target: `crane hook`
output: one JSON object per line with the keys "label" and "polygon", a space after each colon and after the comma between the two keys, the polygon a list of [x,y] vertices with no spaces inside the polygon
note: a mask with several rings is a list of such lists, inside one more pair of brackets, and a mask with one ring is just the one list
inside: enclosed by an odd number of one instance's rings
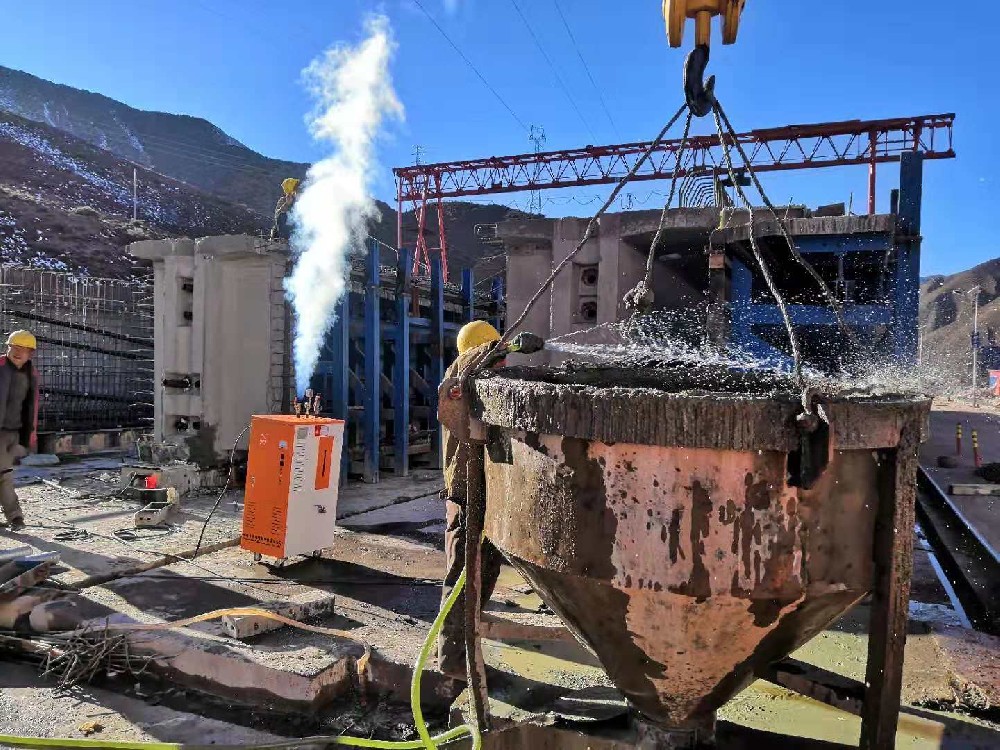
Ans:
{"label": "crane hook", "polygon": [[686,58],[684,74],[684,90],[687,103],[692,114],[698,117],[703,117],[713,109],[715,101],[714,95],[715,75],[711,76],[705,83],[704,76],[710,56],[709,45],[701,44],[695,47]]}

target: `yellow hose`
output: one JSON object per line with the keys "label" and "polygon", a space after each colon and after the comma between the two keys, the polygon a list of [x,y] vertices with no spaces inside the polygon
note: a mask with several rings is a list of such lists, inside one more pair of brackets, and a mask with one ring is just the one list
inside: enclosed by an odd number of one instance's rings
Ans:
{"label": "yellow hose", "polygon": [[472,750],[481,750],[482,740],[478,728],[469,724],[462,725],[432,737],[424,720],[420,703],[420,689],[423,669],[448,614],[461,594],[466,582],[466,573],[464,569],[455,586],[434,621],[414,666],[410,693],[412,713],[420,740],[409,741],[386,741],[344,736],[312,737],[267,744],[229,746],[155,742],[110,741],[91,739],[29,737],[0,735],[0,745],[33,748],[88,748],[92,750],[208,750],[292,750],[306,746],[332,744],[382,750],[434,750],[466,735],[472,736]]}

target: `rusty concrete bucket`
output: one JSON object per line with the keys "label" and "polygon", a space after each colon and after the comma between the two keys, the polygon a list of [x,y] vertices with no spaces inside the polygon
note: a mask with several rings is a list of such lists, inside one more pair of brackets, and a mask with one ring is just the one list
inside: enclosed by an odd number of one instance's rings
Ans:
{"label": "rusty concrete bucket", "polygon": [[[716,710],[753,680],[755,671],[782,658],[832,623],[872,589],[873,540],[880,490],[891,492],[897,462],[915,462],[916,445],[925,433],[929,401],[921,397],[869,397],[847,394],[819,399],[828,421],[807,435],[797,426],[800,397],[783,377],[727,373],[724,378],[687,365],[683,370],[511,368],[477,378],[473,386],[472,413],[492,428],[488,430],[486,533],[574,634],[597,655],[612,681],[649,723],[671,730],[710,724]],[[920,438],[899,444],[903,429],[916,430]],[[705,389],[705,376],[716,383]]]}

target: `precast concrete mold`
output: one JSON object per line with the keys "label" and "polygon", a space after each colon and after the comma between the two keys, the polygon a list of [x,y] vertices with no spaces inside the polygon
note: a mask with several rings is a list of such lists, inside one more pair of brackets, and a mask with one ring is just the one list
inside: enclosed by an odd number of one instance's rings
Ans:
{"label": "precast concrete mold", "polygon": [[876,526],[880,505],[900,492],[898,467],[915,460],[916,442],[900,435],[925,435],[930,399],[913,396],[879,396],[841,391],[815,397],[824,421],[811,445],[820,445],[819,468],[808,482],[802,474],[808,444],[795,418],[802,410],[799,394],[783,376],[686,366],[670,368],[510,368],[478,377],[473,384],[472,413],[488,425],[486,533],[581,642],[597,655],[612,681],[646,719],[666,729],[700,726],[770,663],[780,660],[833,622],[872,590],[876,569]]}

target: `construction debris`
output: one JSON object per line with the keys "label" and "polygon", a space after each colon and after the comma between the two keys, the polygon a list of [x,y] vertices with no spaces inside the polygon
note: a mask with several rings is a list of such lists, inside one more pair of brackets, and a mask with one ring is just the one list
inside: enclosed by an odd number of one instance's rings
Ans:
{"label": "construction debris", "polygon": [[0,602],[13,601],[24,592],[47,578],[60,559],[59,553],[52,552],[33,554],[30,547],[20,547],[10,551],[0,551]]}

